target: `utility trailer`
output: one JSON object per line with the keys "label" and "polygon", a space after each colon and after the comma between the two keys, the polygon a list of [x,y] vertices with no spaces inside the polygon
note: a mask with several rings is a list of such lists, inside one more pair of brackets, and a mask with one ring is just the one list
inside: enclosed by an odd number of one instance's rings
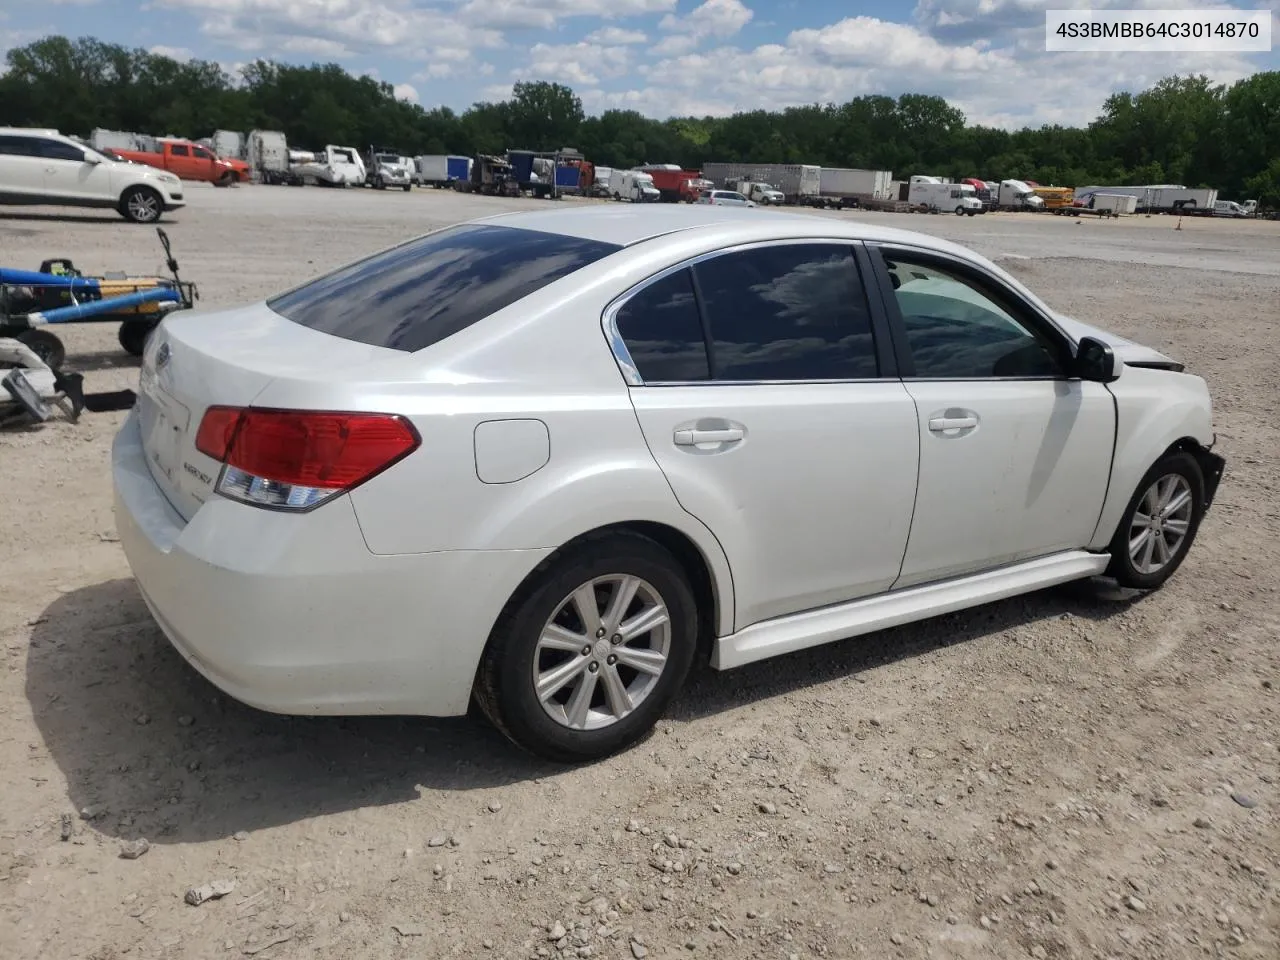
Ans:
{"label": "utility trailer", "polygon": [[821,169],[818,165],[792,164],[708,163],[703,166],[702,175],[717,187],[725,187],[729,180],[768,184],[783,194],[787,204],[813,205],[821,193]]}
{"label": "utility trailer", "polygon": [[1188,188],[1184,185],[1164,184],[1159,185],[1093,186],[1077,188],[1075,195],[1077,199],[1083,196],[1100,193],[1133,196],[1136,201],[1136,213],[1161,213],[1188,216],[1212,216],[1218,197],[1218,190],[1210,188]]}

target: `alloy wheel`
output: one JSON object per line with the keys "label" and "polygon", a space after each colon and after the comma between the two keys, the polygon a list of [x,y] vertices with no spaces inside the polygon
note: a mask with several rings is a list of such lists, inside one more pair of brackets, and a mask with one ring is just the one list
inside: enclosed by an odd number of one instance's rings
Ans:
{"label": "alloy wheel", "polygon": [[573,730],[595,730],[611,726],[631,714],[653,691],[666,668],[671,646],[671,619],[660,593],[647,581],[631,575],[616,574],[595,578],[584,583],[563,599],[544,626],[535,649],[532,678],[538,700],[548,715],[558,723]]}
{"label": "alloy wheel", "polygon": [[139,222],[150,222],[158,217],[158,199],[151,194],[139,191],[130,196],[128,204],[131,215]]}
{"label": "alloy wheel", "polygon": [[1128,547],[1129,556],[1135,570],[1140,574],[1149,575],[1160,572],[1177,554],[1190,529],[1194,505],[1194,495],[1188,480],[1179,473],[1170,473],[1153,482],[1138,503],[1130,523]]}

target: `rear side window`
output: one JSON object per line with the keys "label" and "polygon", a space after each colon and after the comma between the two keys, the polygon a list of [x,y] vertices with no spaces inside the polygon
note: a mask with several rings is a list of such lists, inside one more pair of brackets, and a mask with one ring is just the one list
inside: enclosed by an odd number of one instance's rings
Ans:
{"label": "rear side window", "polygon": [[698,264],[695,269],[712,342],[715,380],[834,380],[875,378],[878,374],[869,310],[852,248],[844,244],[802,243],[774,245],[725,254]]}
{"label": "rear side window", "polygon": [[676,382],[706,380],[711,377],[700,315],[694,293],[690,271],[686,268],[654,282],[627,300],[616,314],[615,324],[642,379],[647,382]]}
{"label": "rear side window", "polygon": [[171,145],[171,155],[185,157],[189,156],[189,148],[185,145]]}
{"label": "rear side window", "polygon": [[618,245],[553,233],[489,225],[461,225],[424,236],[359,261],[267,301],[269,308],[292,321],[327,334],[371,345],[412,352],[431,346],[559,279],[621,249]]}
{"label": "rear side window", "polygon": [[0,139],[0,155],[38,157],[40,156],[40,143],[38,139],[24,136],[2,135]]}

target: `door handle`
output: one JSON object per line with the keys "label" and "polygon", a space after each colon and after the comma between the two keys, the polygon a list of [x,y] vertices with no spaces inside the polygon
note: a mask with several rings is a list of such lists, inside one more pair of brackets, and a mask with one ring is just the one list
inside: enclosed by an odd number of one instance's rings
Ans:
{"label": "door handle", "polygon": [[943,432],[949,430],[973,428],[979,424],[975,416],[963,416],[961,417],[950,417],[934,418],[929,421],[929,430],[936,432]]}
{"label": "door handle", "polygon": [[741,428],[725,428],[723,429],[682,429],[674,431],[674,444],[682,446],[690,446],[702,443],[711,443],[715,442],[730,443],[742,440],[745,434]]}

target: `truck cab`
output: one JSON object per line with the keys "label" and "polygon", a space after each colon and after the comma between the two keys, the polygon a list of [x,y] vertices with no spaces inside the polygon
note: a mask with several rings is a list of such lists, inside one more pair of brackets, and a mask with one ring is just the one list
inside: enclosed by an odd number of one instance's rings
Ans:
{"label": "truck cab", "polygon": [[785,201],[785,195],[775,187],[770,184],[758,181],[732,178],[725,183],[727,189],[741,194],[749,200],[762,205],[783,205]]}
{"label": "truck cab", "polygon": [[1219,200],[1214,203],[1213,211],[1213,215],[1219,217],[1223,217],[1242,218],[1250,215],[1240,203],[1233,201]]}
{"label": "truck cab", "polygon": [[363,159],[366,173],[365,184],[379,190],[391,188],[399,188],[407,192],[411,190],[414,172],[413,163],[409,158],[388,150],[370,147]]}
{"label": "truck cab", "polygon": [[998,206],[1006,209],[1039,211],[1045,208],[1044,200],[1035,194],[1034,188],[1026,182],[1013,179],[1000,181],[998,196]]}

